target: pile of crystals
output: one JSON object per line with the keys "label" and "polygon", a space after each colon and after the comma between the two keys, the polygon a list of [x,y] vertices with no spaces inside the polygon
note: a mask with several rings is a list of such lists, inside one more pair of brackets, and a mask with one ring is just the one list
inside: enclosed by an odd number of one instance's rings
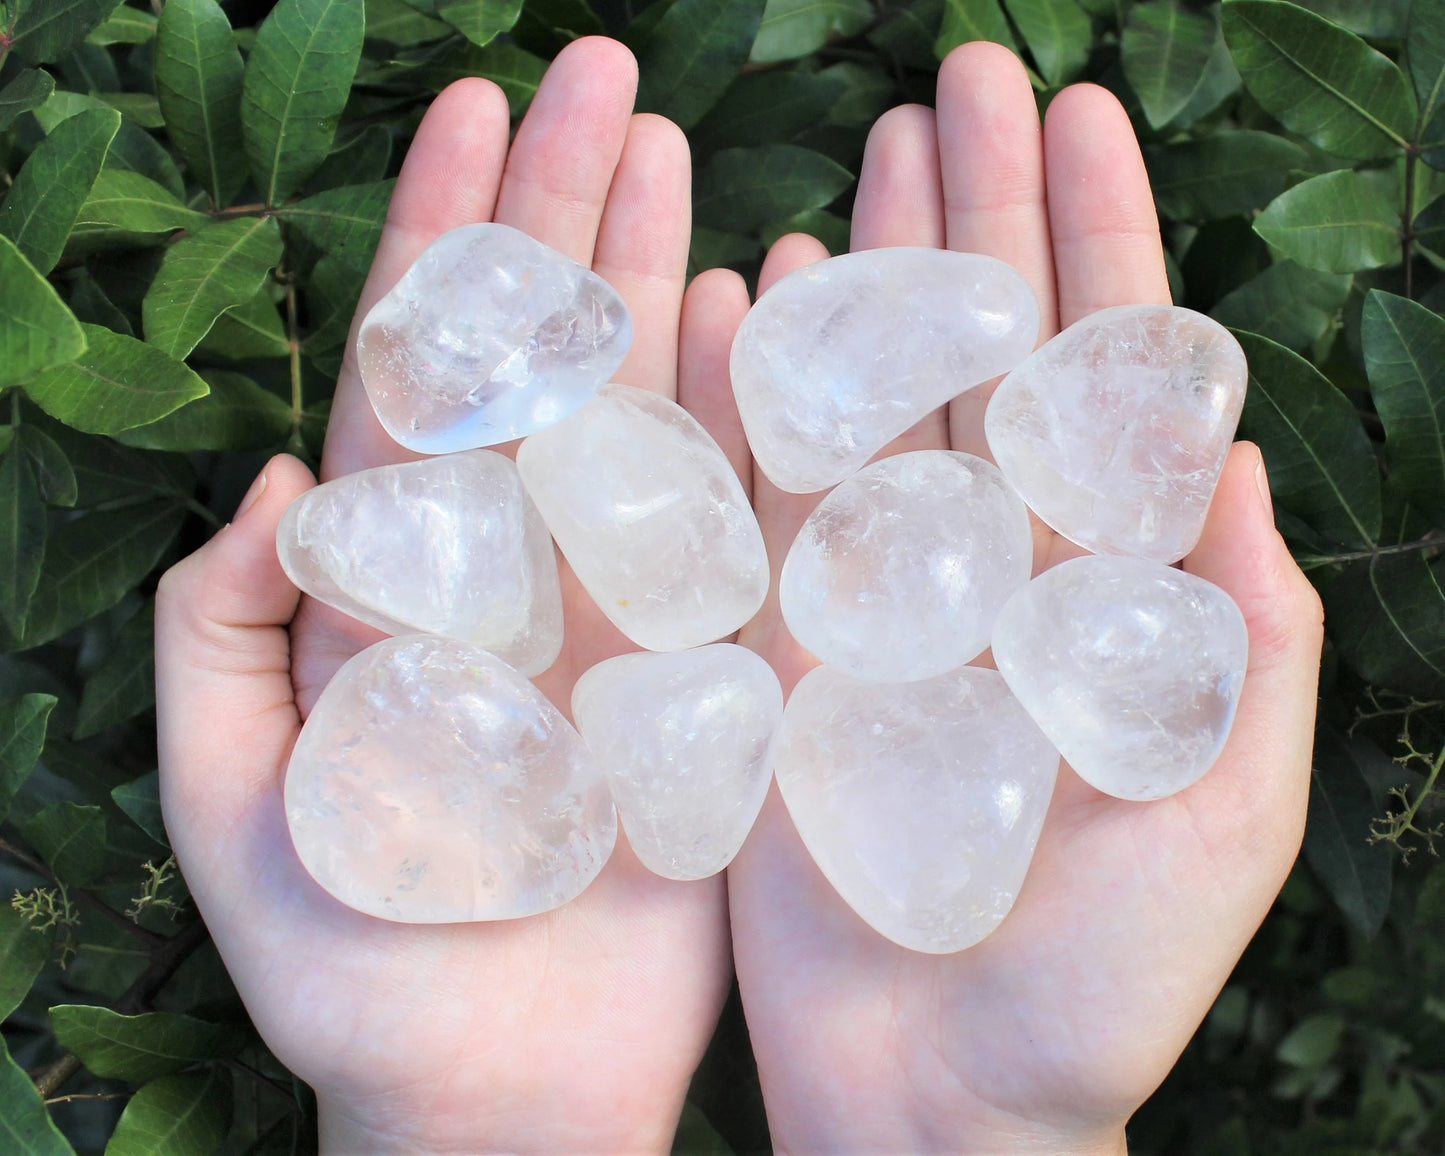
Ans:
{"label": "pile of crystals", "polygon": [[[779,488],[801,494],[833,487],[799,532],[780,575],[780,608],[792,635],[824,664],[801,679],[787,703],[768,664],[725,638],[754,616],[768,591],[768,562],[756,519],[726,456],[688,413],[658,395],[607,382],[626,356],[631,330],[621,299],[597,276],[506,226],[478,224],[441,237],[363,322],[357,349],[364,382],[384,428],[407,449],[444,456],[339,478],[302,495],[284,518],[277,543],[284,568],[301,589],[392,635],[338,671],[309,717],[288,769],[285,806],[299,857],[324,888],[358,910],[407,923],[509,918],[551,909],[580,893],[608,859],[619,816],[642,863],[668,878],[699,879],[723,869],[746,839],[774,773],[798,832],[827,878],[861,917],[893,941],[922,952],[955,952],[986,936],[1011,908],[1030,863],[1062,755],[1093,786],[1124,799],[1157,799],[1193,783],[1215,761],[1231,725],[1248,653],[1242,617],[1224,592],[1173,567],[1196,543],[1240,410],[1246,376],[1242,351],[1220,326],[1188,310],[1141,305],[1097,312],[1036,350],[1038,306],[1023,276],[993,258],[934,250],[889,248],[830,259],[781,280],[748,313],[732,349],[732,386],[756,463]],[[643,651],[603,661],[578,679],[571,702],[576,731],[528,681],[563,652],[561,592],[549,533],[600,611]],[[1005,372],[984,423],[998,465],[954,451],[916,451],[865,463],[933,409]],[[1030,509],[1058,533],[1092,552],[1034,578]],[[482,447],[523,436],[516,461]],[[999,671],[968,666],[991,646]]]}

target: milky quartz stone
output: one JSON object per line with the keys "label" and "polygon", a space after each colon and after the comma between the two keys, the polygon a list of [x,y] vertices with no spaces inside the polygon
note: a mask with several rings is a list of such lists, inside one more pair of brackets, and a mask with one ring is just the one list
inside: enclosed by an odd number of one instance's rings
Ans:
{"label": "milky quartz stone", "polygon": [[995,671],[965,667],[928,680],[890,684],[863,682],[821,666],[799,681],[786,707],[774,754],[774,773],[795,826],[820,869],[856,913],[888,939],[919,952],[948,953],[972,946],[994,930],[1013,906],[1034,851],[1056,777],[1059,756]]}
{"label": "milky quartz stone", "polygon": [[654,651],[680,650],[714,641],[742,627],[760,607],[769,584],[768,559],[756,518],[734,471],[719,447],[695,420],[675,403],[649,391],[613,384],[569,420],[529,437],[518,450],[517,465],[524,483],[567,560],[601,611],[636,644]]}
{"label": "milky quartz stone", "polygon": [[781,613],[795,639],[821,661],[856,678],[894,683],[930,677],[963,665],[987,648],[995,614],[1007,599],[1030,579],[1033,535],[1026,508],[994,465],[960,451],[926,450],[892,456],[866,467],[834,488],[807,519],[789,551],[780,576]]}
{"label": "milky quartz stone", "polygon": [[572,699],[573,718],[586,743],[607,774],[622,825],[638,858],[654,873],[671,879],[694,880],[712,876],[727,866],[742,845],[764,801],[771,778],[770,748],[783,708],[782,689],[770,666],[754,652],[733,644],[716,644],[676,653],[633,653],[609,659],[589,669],[576,684]]}
{"label": "milky quartz stone", "polygon": [[884,248],[832,257],[784,277],[763,294],[745,317],[732,347],[730,368],[735,398],[756,462],[782,490],[801,493],[824,490],[860,468],[887,443],[951,398],[1014,367],[1033,349],[1039,327],[1039,306],[1026,279],[1009,265],[986,256],[924,248]]}
{"label": "milky quartz stone", "polygon": [[432,242],[393,289],[368,312],[357,338],[357,359],[363,382],[382,425],[397,442],[416,452],[441,455],[519,438],[561,420],[587,402],[621,364],[633,340],[630,316],[620,297],[601,277],[514,228],[489,222],[453,229]]}
{"label": "milky quartz stone", "polygon": [[345,663],[319,697],[294,748],[285,780],[285,807],[293,841],[302,862],[321,886],[342,902],[369,915],[405,923],[445,923],[514,918],[551,910],[578,895],[600,871],[616,842],[616,817],[603,774],[577,733],[531,683],[486,651],[440,637],[414,635],[380,642]]}
{"label": "milky quartz stone", "polygon": [[1242,409],[1248,374],[1244,352],[1226,329],[1206,316],[1173,306],[1137,305],[1105,309],[1084,318],[1041,347],[1002,382],[990,402],[985,419],[985,434],[996,461],[1033,511],[1059,533],[1093,552],[1141,557],[1167,563],[1182,559],[1196,544]]}
{"label": "milky quartz stone", "polygon": [[536,674],[550,666],[559,653],[563,636],[562,607],[555,552],[542,519],[523,489],[514,463],[496,452],[477,451],[367,470],[334,479],[302,494],[287,509],[278,528],[277,552],[285,572],[301,590],[388,634],[431,633],[447,635],[492,651],[526,675]]}
{"label": "milky quartz stone", "polygon": [[1010,687],[1079,775],[1102,792],[1124,799],[1147,800],[1166,797],[1195,783],[1216,761],[1231,728],[1247,665],[1248,641],[1244,619],[1229,595],[1209,582],[1159,563],[1136,559],[1100,556],[1071,559],[1043,573],[1007,603],[996,621],[992,655]]}

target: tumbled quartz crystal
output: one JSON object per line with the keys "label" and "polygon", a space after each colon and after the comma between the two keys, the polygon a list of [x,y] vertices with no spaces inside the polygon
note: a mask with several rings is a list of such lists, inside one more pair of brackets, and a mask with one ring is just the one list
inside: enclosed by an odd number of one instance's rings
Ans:
{"label": "tumbled quartz crystal", "polygon": [[783,708],[782,688],[768,663],[749,649],[725,642],[676,653],[633,653],[609,659],[589,669],[577,683],[572,696],[573,717],[580,733],[607,774],[623,828],[639,860],[655,874],[677,880],[703,879],[724,869],[740,849],[764,801],[771,778],[770,748]]}
{"label": "tumbled quartz crystal", "polygon": [[1087,316],[1042,346],[999,385],[984,417],[988,446],[1002,470],[1034,512],[1060,534],[1094,552],[1142,557],[1168,563],[1181,559],[1196,545],[1242,409],[1248,374],[1244,353],[1228,331],[1207,316],[1173,306],[1135,305],[1106,309]]}
{"label": "tumbled quartz crystal", "polygon": [[862,467],[883,446],[948,400],[1013,368],[1033,349],[1039,326],[1038,304],[1026,279],[1006,263],[983,255],[905,247],[868,250],[826,259],[783,278],[762,295],[744,319],[733,344],[730,367],[735,399],[756,462],[775,485],[788,492],[812,492],[831,486]]}
{"label": "tumbled quartz crystal", "polygon": [[604,776],[574,729],[526,679],[488,652],[445,638],[415,635],[378,642],[343,665],[316,702],[292,753],[283,791],[292,840],[303,864],[322,887],[348,906],[383,919],[409,923],[444,923],[515,918],[551,910],[580,894],[602,868],[616,841],[616,817]]}
{"label": "tumbled quartz crystal", "polygon": [[287,509],[278,528],[277,552],[285,572],[301,590],[388,634],[431,633],[445,635],[488,649],[528,676],[542,672],[557,658],[563,639],[562,604],[554,549],[542,519],[523,489],[515,466],[508,458],[486,449],[421,461],[380,467],[337,478],[303,493]]}
{"label": "tumbled quartz crystal", "polygon": [[623,362],[632,340],[631,320],[622,299],[600,276],[516,229],[487,222],[453,229],[432,242],[402,278],[368,313],[358,333],[356,353],[363,382],[381,423],[393,439],[412,451],[440,455],[520,438],[563,419],[587,402]]}
{"label": "tumbled quartz crystal", "polygon": [[797,831],[824,875],[860,917],[888,939],[919,952],[948,953],[967,948],[992,933],[1013,906],[1033,854],[1056,778],[1059,756],[994,670],[965,667],[931,679],[891,685],[858,681],[821,666],[798,682],[785,710],[774,757],[775,775]]}
{"label": "tumbled quartz crystal", "polygon": [[995,466],[970,454],[941,450],[923,450],[886,457],[840,483],[814,510],[795,539],[781,571],[779,594],[782,615],[795,639],[821,661],[858,679],[898,682],[931,677],[963,665],[987,648],[995,615],[1006,600],[1029,580],[1032,560],[1032,532],[1026,508]]}
{"label": "tumbled quartz crystal", "polygon": [[1217,759],[1231,728],[1247,665],[1248,641],[1244,619],[1230,596],[1209,582],[1160,563],[1120,557],[1089,556],[1067,561],[1041,574],[1003,608],[995,626],[992,656],[1015,694],[1081,777],[1104,793],[1129,800],[1155,800],[1183,790],[1204,775]]}
{"label": "tumbled quartz crystal", "polygon": [[529,437],[518,450],[517,463],[523,482],[570,565],[601,611],[633,642],[652,651],[675,651],[711,642],[741,628],[761,606],[770,581],[766,551],[753,509],[725,455],[699,423],[676,404],[649,391],[613,384],[569,420]]}

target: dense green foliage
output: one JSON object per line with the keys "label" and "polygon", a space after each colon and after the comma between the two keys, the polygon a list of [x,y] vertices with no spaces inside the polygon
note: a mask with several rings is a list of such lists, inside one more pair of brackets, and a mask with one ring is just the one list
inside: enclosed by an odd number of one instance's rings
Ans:
{"label": "dense green foliage", "polygon": [[[604,31],[625,39],[641,60],[640,103],[687,128],[696,161],[694,264],[754,270],[766,243],[794,228],[846,248],[851,191],[869,124],[893,103],[931,100],[936,61],[954,45],[979,37],[1009,44],[1027,60],[1042,106],[1059,86],[1087,78],[1114,89],[1132,113],[1153,176],[1177,300],[1241,330],[1253,371],[1242,433],[1263,445],[1282,529],[1326,600],[1329,641],[1304,860],[1182,1063],[1130,1130],[1135,1153],[1431,1153],[1445,1145],[1445,871],[1435,863],[1445,748],[1445,601],[1439,572],[1445,498],[1445,0],[1228,0],[1222,6],[1174,0],[652,0],[284,0],[272,5],[186,0],[2,0],[0,41],[0,495],[0,893],[0,1017],[0,1149],[18,1153],[296,1152],[315,1144],[308,1094],[268,1055],[249,1025],[169,857],[156,791],[149,605],[157,573],[225,520],[265,455],[284,448],[314,460],[357,292],[375,246],[398,163],[428,99],[454,77],[492,78],[521,114],[551,56],[575,36]],[[767,1138],[735,1001],[697,1080],[678,1144],[687,1151],[757,1150]]]}

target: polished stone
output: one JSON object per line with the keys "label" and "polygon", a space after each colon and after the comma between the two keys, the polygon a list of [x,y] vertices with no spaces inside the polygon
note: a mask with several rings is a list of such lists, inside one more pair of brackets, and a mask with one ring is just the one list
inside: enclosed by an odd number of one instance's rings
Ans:
{"label": "polished stone", "polygon": [[337,478],[301,494],[284,513],[277,535],[278,556],[289,577],[301,590],[388,634],[430,633],[444,635],[488,649],[528,676],[542,672],[557,658],[563,639],[562,604],[554,549],[542,519],[523,489],[514,463],[496,452],[479,450],[410,463],[380,467]]}
{"label": "polished stone", "polygon": [[1248,639],[1244,619],[1230,596],[1209,582],[1160,563],[1120,557],[1080,557],[1045,571],[1006,605],[996,623],[992,651],[998,667],[1019,699],[1081,777],[1104,793],[1131,800],[1159,799],[1188,787],[1206,773],[1218,757],[1231,728],[1247,665]]}
{"label": "polished stone", "polygon": [[992,455],[1032,510],[1057,532],[1094,552],[1142,557],[1168,563],[1182,559],[1196,544],[1242,409],[1248,373],[1243,351],[1226,329],[1202,314],[1173,306],[1137,305],[1105,309],[1087,316],[1045,344],[1006,377],[990,400],[984,426]]}
{"label": "polished stone", "polygon": [[995,466],[973,455],[945,450],[924,450],[892,456],[864,468],[832,490],[807,519],[791,547],[781,572],[779,594],[782,616],[795,639],[822,662],[858,679],[899,682],[931,677],[963,665],[987,648],[995,614],[1008,598],[1030,580],[1033,536],[1026,507]]}
{"label": "polished stone", "polygon": [[919,952],[951,953],[978,943],[1000,924],[1018,896],[1042,826],[1058,768],[1058,754],[995,672],[968,666],[928,680],[897,684],[863,683],[821,666],[800,680],[787,703],[774,757],[775,775],[796,829],[823,873],[859,916],[888,939]]}
{"label": "polished stone", "polygon": [[632,340],[631,318],[619,295],[598,275],[514,228],[491,223],[469,225],[446,232],[428,247],[395,286],[368,313],[357,336],[357,363],[366,389],[383,427],[398,443],[419,453],[440,454],[491,445],[525,436],[567,417],[590,399],[623,362]]}
{"label": "polished stone", "polygon": [[283,791],[291,835],[301,861],[319,884],[339,900],[366,914],[405,923],[445,923],[516,918],[554,909],[582,892],[602,868],[616,841],[616,815],[603,774],[572,727],[529,682],[492,655],[450,639],[416,635],[382,641],[351,659],[338,671],[316,702],[292,753]]}
{"label": "polished stone", "polygon": [[769,479],[786,492],[813,492],[835,484],[857,470],[890,441],[948,400],[1013,368],[1033,349],[1039,326],[1038,304],[1025,278],[1006,263],[982,255],[912,247],[876,249],[830,258],[784,277],[760,297],[739,328],[731,353],[731,374],[737,405],[755,460]]}
{"label": "polished stone", "polygon": [[781,686],[768,663],[748,649],[726,642],[675,653],[633,653],[609,659],[589,669],[577,683],[572,696],[573,719],[593,755],[606,771],[623,828],[638,859],[654,873],[671,879],[694,880],[711,876],[725,868],[741,847],[761,807],[771,780],[771,743],[784,707]]}
{"label": "polished stone", "polygon": [[655,393],[612,384],[573,417],[525,440],[516,460],[524,484],[576,575],[603,613],[633,642],[650,650],[674,651],[712,642],[741,628],[761,606],[770,581],[766,551],[753,509],[725,455],[698,422],[677,405]]}

